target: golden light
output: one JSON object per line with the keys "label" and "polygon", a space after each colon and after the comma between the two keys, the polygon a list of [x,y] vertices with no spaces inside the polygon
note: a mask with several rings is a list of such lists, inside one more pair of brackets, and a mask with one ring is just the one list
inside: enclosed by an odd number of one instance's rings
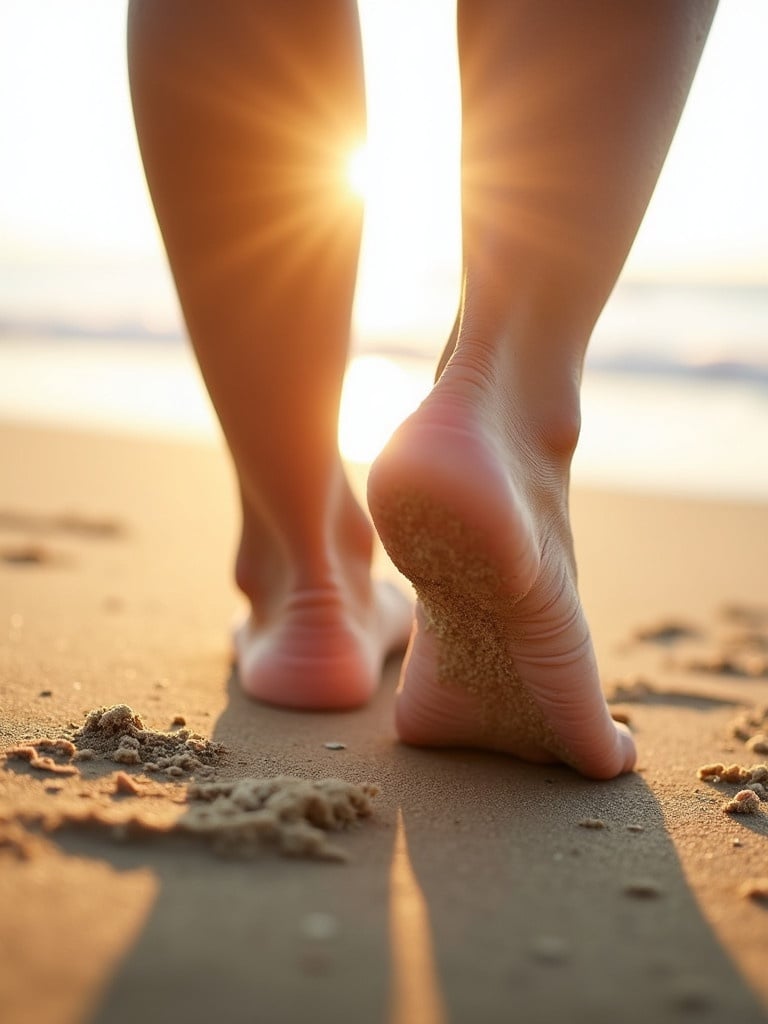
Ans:
{"label": "golden light", "polygon": [[369,164],[367,147],[361,144],[349,157],[347,165],[347,181],[349,186],[355,194],[363,198],[367,196],[369,180]]}
{"label": "golden light", "polygon": [[415,366],[410,369],[398,362],[381,356],[361,355],[352,360],[347,372],[342,395],[338,433],[340,450],[343,457],[351,462],[368,463],[374,459],[397,427],[414,410],[429,391],[431,383],[427,367]]}
{"label": "golden light", "polygon": [[406,1024],[416,1020],[422,1024],[445,1024],[448,1018],[437,969],[428,905],[412,865],[408,848],[402,811],[398,809],[395,842],[390,872],[390,954],[392,966],[392,990],[390,1006],[389,1024]]}
{"label": "golden light", "polygon": [[364,190],[364,229],[355,310],[355,334],[371,346],[397,338],[403,347],[431,347],[436,357],[450,329],[460,292],[461,248],[459,213],[459,92],[454,4],[411,3],[399,0],[384,4],[376,0],[359,0],[365,66],[367,125],[365,156],[353,155],[354,176]]}

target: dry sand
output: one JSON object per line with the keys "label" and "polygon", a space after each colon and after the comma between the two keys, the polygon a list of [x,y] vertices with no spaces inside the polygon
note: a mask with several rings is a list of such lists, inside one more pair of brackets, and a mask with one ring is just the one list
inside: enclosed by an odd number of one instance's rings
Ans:
{"label": "dry sand", "polygon": [[[231,676],[228,634],[237,600],[228,578],[236,531],[236,499],[225,456],[218,449],[5,426],[0,433],[0,478],[8,484],[0,501],[0,747],[32,751],[0,763],[0,1019],[4,1024],[223,1019],[229,1022],[476,1022],[768,1021],[768,805],[742,774],[767,760],[757,749],[768,703],[768,680],[761,666],[768,648],[766,507],[577,492],[573,501],[582,586],[613,711],[630,719],[641,752],[638,773],[609,783],[589,783],[564,768],[529,766],[498,755],[410,750],[394,742],[390,713],[396,664],[371,706],[357,713],[310,715],[258,706],[242,698]],[[269,846],[254,857],[217,858],[190,833],[140,834],[98,825],[188,814],[194,786],[223,786],[213,797],[232,802],[238,780],[277,776],[380,787],[363,825],[343,822],[333,841],[348,857],[346,863],[285,859]],[[187,742],[220,744],[205,779],[191,761],[159,767],[81,755],[76,734],[89,710],[130,704],[153,732]],[[43,812],[65,824],[76,811],[94,827],[36,828]],[[721,806],[744,790],[756,813],[724,814]],[[260,801],[264,791],[251,782],[236,799]]]}

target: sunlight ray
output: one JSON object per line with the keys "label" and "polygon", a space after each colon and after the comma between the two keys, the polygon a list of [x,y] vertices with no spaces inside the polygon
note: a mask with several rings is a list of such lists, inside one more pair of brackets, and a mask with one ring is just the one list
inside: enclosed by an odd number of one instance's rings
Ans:
{"label": "sunlight ray", "polygon": [[389,1024],[410,1024],[416,1020],[421,1024],[443,1024],[448,1019],[436,970],[428,908],[410,861],[402,812],[398,809],[397,826],[390,876],[390,935],[393,970],[393,989]]}

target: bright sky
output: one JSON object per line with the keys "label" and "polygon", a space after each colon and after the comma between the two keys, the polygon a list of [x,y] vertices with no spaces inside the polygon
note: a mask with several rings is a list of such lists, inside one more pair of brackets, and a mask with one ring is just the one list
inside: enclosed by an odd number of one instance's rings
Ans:
{"label": "bright sky", "polygon": [[[0,270],[116,261],[157,275],[167,290],[161,253],[136,148],[126,81],[124,42],[125,0],[2,0],[0,18]],[[365,329],[382,332],[431,315],[432,302],[444,306],[448,289],[455,293],[459,246],[457,183],[457,90],[452,3],[442,0],[360,0],[369,78],[370,165],[372,169],[357,316]],[[764,129],[768,96],[768,2],[764,0],[723,0],[674,147],[626,271],[631,275],[768,280],[768,132]]]}

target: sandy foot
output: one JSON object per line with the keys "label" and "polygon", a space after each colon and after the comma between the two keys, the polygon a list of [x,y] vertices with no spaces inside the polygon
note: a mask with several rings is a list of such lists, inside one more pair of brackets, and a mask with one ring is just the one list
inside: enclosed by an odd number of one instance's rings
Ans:
{"label": "sandy foot", "polygon": [[378,687],[384,662],[389,655],[405,648],[412,624],[412,605],[405,595],[387,582],[372,584],[370,600],[364,603],[345,598],[341,588],[311,591],[297,591],[286,597],[266,621],[257,621],[252,615],[236,632],[234,638],[239,677],[244,690],[251,697],[279,706],[317,710],[353,708],[366,704]]}
{"label": "sandy foot", "polygon": [[400,739],[418,745],[474,747],[506,752],[537,763],[562,759],[589,777],[610,778],[633,767],[635,755],[630,733],[611,720],[600,685],[589,632],[579,601],[567,512],[567,461],[554,456],[535,438],[528,442],[524,416],[492,415],[499,407],[499,390],[491,377],[478,382],[452,363],[421,407],[400,428],[373,466],[369,480],[369,506],[383,543],[396,565],[413,582],[418,598],[416,622],[397,698],[396,719]]}

